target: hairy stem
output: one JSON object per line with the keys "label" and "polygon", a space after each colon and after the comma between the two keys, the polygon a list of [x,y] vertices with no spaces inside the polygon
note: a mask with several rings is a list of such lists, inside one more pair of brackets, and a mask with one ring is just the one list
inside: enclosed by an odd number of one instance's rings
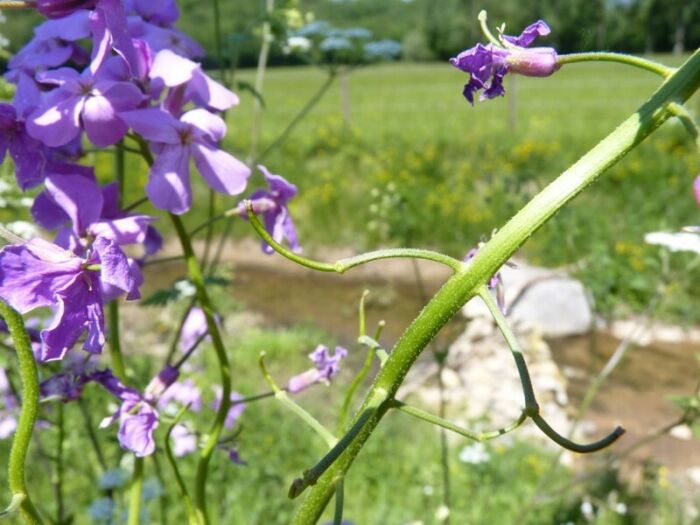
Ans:
{"label": "hairy stem", "polygon": [[26,331],[21,315],[0,299],[0,314],[4,319],[9,329],[17,355],[22,388],[21,397],[21,409],[8,461],[8,481],[13,500],[11,507],[18,504],[20,513],[25,522],[33,525],[43,523],[30,498],[25,479],[25,463],[38,412],[39,400],[39,387],[37,370],[29,337]]}

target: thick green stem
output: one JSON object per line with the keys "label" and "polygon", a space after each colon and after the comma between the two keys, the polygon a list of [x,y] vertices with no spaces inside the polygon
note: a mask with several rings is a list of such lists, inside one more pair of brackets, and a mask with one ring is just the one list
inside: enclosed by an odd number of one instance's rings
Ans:
{"label": "thick green stem", "polygon": [[134,468],[129,492],[128,525],[139,525],[140,521],[141,501],[142,497],[143,479],[143,473],[144,459],[140,457],[134,457]]}
{"label": "thick green stem", "polygon": [[657,62],[640,57],[625,54],[608,52],[588,52],[584,53],[578,53],[558,55],[557,59],[557,63],[562,65],[580,62],[589,62],[602,61],[619,63],[635,67],[646,70],[666,78],[673,74],[675,69],[669,67]]}
{"label": "thick green stem", "polygon": [[[517,214],[478,252],[465,269],[459,271],[449,279],[401,336],[375,380],[357,417],[361,416],[381,391],[389,398],[393,398],[408,371],[427,344],[448,321],[513,254],[523,243],[562,207],[576,196],[668,119],[667,105],[673,102],[682,103],[700,87],[700,51],[696,51],[640,108],[608,136],[550,184]],[[343,477],[386,411],[377,410],[371,416],[337,460],[318,480],[299,510],[293,523],[307,525],[316,523],[334,493],[336,480]]]}
{"label": "thick green stem", "polygon": [[8,463],[8,480],[13,502],[10,507],[18,505],[20,514],[27,524],[43,524],[42,520],[31,501],[25,481],[25,463],[38,412],[39,400],[39,387],[37,370],[30,340],[25,328],[21,315],[0,299],[0,314],[4,319],[9,329],[17,355],[22,388],[21,399],[21,409]]}
{"label": "thick green stem", "polygon": [[205,525],[209,522],[206,504],[206,486],[209,464],[223,428],[224,422],[230,406],[231,382],[231,370],[221,333],[215,319],[215,314],[212,303],[207,292],[203,275],[186,230],[179,216],[171,214],[170,217],[179,238],[187,266],[189,277],[197,290],[197,299],[205,315],[208,329],[216,354],[219,366],[222,389],[222,396],[220,405],[205,444],[200,454],[200,458],[197,469],[195,495],[195,511],[200,522]]}

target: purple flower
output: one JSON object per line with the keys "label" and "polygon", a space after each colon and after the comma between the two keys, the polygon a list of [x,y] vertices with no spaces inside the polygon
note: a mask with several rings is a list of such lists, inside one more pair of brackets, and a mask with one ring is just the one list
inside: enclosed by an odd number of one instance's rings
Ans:
{"label": "purple flower", "polygon": [[121,113],[121,117],[135,131],[153,143],[157,156],[150,172],[150,177],[146,187],[146,193],[155,207],[177,214],[183,214],[190,209],[192,197],[189,175],[190,157],[209,186],[216,191],[232,195],[241,193],[245,188],[251,169],[228,153],[218,148],[217,144],[226,134],[226,126],[222,119],[203,109],[197,109],[186,112],[179,120],[164,111],[156,109],[144,109]]}
{"label": "purple flower", "polygon": [[129,29],[132,38],[146,41],[155,53],[164,49],[168,49],[182,56],[189,58],[204,57],[204,49],[194,40],[175,28],[164,27],[144,21],[139,17],[129,17],[128,21]]}
{"label": "purple flower", "polygon": [[347,350],[337,345],[333,354],[331,355],[328,348],[324,345],[318,345],[316,349],[308,356],[316,366],[308,370],[289,379],[287,386],[288,393],[296,394],[317,383],[321,382],[328,385],[331,379],[336,376],[340,369],[340,362],[347,354]]}
{"label": "purple flower", "polygon": [[16,109],[12,105],[2,103],[0,107],[0,163],[2,163],[8,150],[15,164],[17,183],[22,191],[40,184],[43,178],[42,170],[44,162],[40,143],[26,133],[23,119],[19,118]]}
{"label": "purple flower", "polygon": [[463,93],[466,99],[473,105],[474,99],[474,92],[483,89],[480,100],[493,98],[504,95],[503,79],[506,73],[511,72],[528,76],[543,77],[551,75],[559,68],[556,51],[552,48],[547,47],[535,48],[526,48],[539,36],[544,36],[550,34],[550,29],[544,21],[540,20],[526,28],[520,36],[516,37],[502,35],[503,48],[492,44],[483,45],[479,44],[462,52],[456,57],[449,60],[451,64],[461,70],[470,74],[470,81],[465,85]]}
{"label": "purple flower", "polygon": [[[46,191],[37,196],[31,211],[36,222],[47,229],[60,228],[55,243],[64,248],[82,254],[90,239],[100,236],[109,239],[119,246],[145,243],[149,226],[156,218],[145,215],[130,215],[122,212],[118,205],[119,188],[116,182],[101,188],[93,178],[77,174],[52,174],[46,177]],[[70,228],[64,225],[70,222]]]}
{"label": "purple flower", "polygon": [[194,384],[191,379],[173,383],[160,397],[157,401],[157,405],[158,409],[170,413],[175,413],[179,408],[172,410],[171,408],[175,403],[181,406],[189,406],[191,411],[198,412],[201,410],[201,395],[200,391]]}
{"label": "purple flower", "polygon": [[192,348],[200,337],[207,333],[208,329],[204,312],[200,307],[193,307],[189,312],[183,324],[181,332],[181,337],[179,343],[180,349],[184,352]]}
{"label": "purple flower", "polygon": [[[301,248],[298,241],[295,227],[289,213],[288,204],[289,200],[297,194],[297,187],[289,182],[281,176],[270,173],[264,166],[258,164],[258,168],[263,173],[269,188],[256,190],[250,197],[254,212],[263,215],[263,222],[266,229],[275,241],[280,243],[286,238],[293,251],[300,252]],[[273,249],[263,241],[262,246],[264,251],[269,254],[273,253]],[[247,217],[242,202],[239,206],[243,217]]]}
{"label": "purple flower", "polygon": [[[245,409],[245,403],[239,402],[244,398],[240,393],[233,391],[230,395],[231,402],[233,403],[229,409],[224,422],[224,428],[229,429],[234,427],[236,422]],[[220,387],[216,389],[215,398],[212,404],[212,408],[218,411],[222,400],[222,391]]]}
{"label": "purple flower", "polygon": [[173,442],[173,454],[177,457],[181,457],[196,451],[197,447],[197,437],[195,433],[190,430],[187,426],[179,423],[173,429],[170,435]]}
{"label": "purple flower", "polygon": [[179,115],[184,105],[192,100],[196,105],[219,111],[224,111],[238,104],[239,100],[237,95],[212,79],[202,71],[201,65],[178,55],[167,48],[157,53],[150,68],[149,76],[156,84],[165,86],[171,89],[164,103],[164,108],[174,115]]}
{"label": "purple flower", "polygon": [[60,86],[48,94],[44,103],[27,118],[27,130],[31,136],[52,147],[62,146],[79,136],[83,127],[90,141],[97,146],[106,146],[114,144],[120,140],[129,128],[118,116],[118,112],[134,109],[144,100],[144,96],[134,84],[111,80],[106,73],[106,68],[94,73],[88,68],[81,74],[71,68],[61,68],[37,74],[37,79],[42,83]]}
{"label": "purple flower", "polygon": [[119,420],[118,439],[122,448],[133,451],[137,457],[143,457],[152,454],[155,450],[155,442],[153,434],[158,425],[158,414],[154,407],[143,399],[139,392],[124,385],[108,370],[93,374],[93,379],[98,382],[113,395],[122,401],[120,406],[112,416],[104,419],[100,424],[100,428],[104,428]]}
{"label": "purple flower", "polygon": [[700,205],[700,174],[695,180],[693,185],[694,191],[694,195],[697,203]]}
{"label": "purple flower", "polygon": [[152,403],[157,402],[160,397],[175,383],[179,376],[179,370],[171,366],[166,366],[151,380],[144,391],[144,398]]}
{"label": "purple flower", "polygon": [[[21,313],[42,307],[53,307],[54,317],[50,326],[41,332],[43,360],[61,359],[87,330],[87,337],[82,346],[88,352],[99,353],[105,341],[102,286],[108,285],[127,293],[133,293],[136,287],[132,268],[121,250],[111,241],[99,236],[92,245],[92,252],[86,260],[41,239],[34,239],[23,244],[5,246],[0,252],[0,296]],[[95,269],[99,264],[99,272]]]}
{"label": "purple flower", "polygon": [[48,18],[62,18],[71,14],[80,9],[92,9],[95,7],[97,0],[37,0],[36,3],[37,10],[42,14]]}

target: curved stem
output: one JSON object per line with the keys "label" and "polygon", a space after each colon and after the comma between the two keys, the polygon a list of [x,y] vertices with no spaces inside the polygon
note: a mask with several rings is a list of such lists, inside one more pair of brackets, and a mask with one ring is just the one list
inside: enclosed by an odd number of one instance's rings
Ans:
{"label": "curved stem", "polygon": [[140,525],[140,516],[143,481],[143,473],[144,459],[141,457],[135,457],[134,462],[134,467],[130,489],[127,525]]}
{"label": "curved stem", "polygon": [[187,265],[189,277],[196,289],[198,301],[205,315],[208,331],[211,336],[219,366],[222,389],[222,400],[204,446],[200,454],[200,460],[197,467],[195,499],[195,511],[199,520],[205,525],[209,522],[206,505],[206,485],[210,460],[223,428],[224,422],[230,406],[231,382],[231,373],[230,366],[221,334],[215,319],[214,309],[206,289],[203,275],[184,225],[178,215],[170,214],[171,219],[179,239]]}
{"label": "curved stem", "polygon": [[577,53],[558,55],[557,59],[557,63],[561,65],[580,62],[589,62],[602,61],[619,63],[643,69],[666,78],[672,75],[676,70],[657,62],[640,57],[620,53],[604,52],[585,52],[581,53]]}
{"label": "curved stem", "polygon": [[192,505],[192,501],[178,467],[172,449],[170,442],[171,435],[174,429],[190,406],[185,406],[177,413],[173,422],[168,429],[165,438],[165,451],[166,457],[173,471],[186,511],[188,518],[189,525],[199,525],[196,514]]}
{"label": "curved stem", "polygon": [[301,265],[318,271],[342,273],[354,267],[378,260],[392,258],[414,258],[430,260],[446,265],[456,272],[464,267],[464,263],[449,256],[428,250],[404,248],[388,249],[375,251],[339,260],[333,264],[315,261],[299,255],[286,248],[274,240],[267,231],[254,212],[252,202],[247,199],[244,203],[250,223],[260,237],[278,253],[288,259]]}
{"label": "curved stem", "polygon": [[289,398],[286,391],[278,387],[267,370],[264,363],[265,352],[261,352],[258,362],[262,373],[266,380],[273,390],[275,398],[279,401],[287,408],[301,419],[323,439],[330,449],[337,443],[337,438],[316,419],[304,409]]}
{"label": "curved stem", "polygon": [[539,409],[535,396],[530,376],[523,354],[522,350],[517,339],[511,330],[508,323],[486,285],[479,288],[478,294],[489,310],[504,337],[514,359],[522,386],[525,403],[526,412],[533,413],[537,413]]}
{"label": "curved stem", "polygon": [[485,10],[481,10],[478,15],[478,19],[482,33],[487,39],[490,43],[500,48],[504,47],[502,43],[499,39],[494,36],[488,27],[487,22],[487,13]]}
{"label": "curved stem", "polygon": [[25,463],[38,412],[39,400],[39,387],[37,370],[30,340],[25,328],[21,315],[0,299],[0,314],[7,324],[17,355],[22,388],[21,401],[21,409],[8,461],[8,481],[13,501],[11,505],[19,505],[20,514],[28,524],[42,524],[43,522],[30,498],[25,479]]}
{"label": "curved stem", "polygon": [[[394,396],[408,371],[428,343],[449,320],[512,255],[524,242],[559,210],[642,141],[670,117],[665,108],[671,102],[685,102],[700,86],[700,51],[696,51],[639,109],[596,146],[537,195],[485,244],[464,269],[456,272],[425,307],[398,340],[386,363],[378,373],[359,413],[359,418],[380,393],[388,397]],[[383,416],[384,411],[378,410],[369,419],[329,470],[319,479],[300,508],[293,522],[297,525],[308,525],[317,522],[334,493],[336,480],[343,477]]]}
{"label": "curved stem", "polygon": [[598,451],[609,446],[625,433],[624,429],[618,426],[610,434],[604,438],[591,444],[583,445],[574,442],[556,432],[539,414],[529,415],[533,421],[540,430],[552,440],[564,448],[579,453],[590,453]]}
{"label": "curved stem", "polygon": [[456,433],[469,439],[479,442],[490,440],[510,432],[518,428],[526,420],[527,415],[524,410],[518,419],[506,427],[493,431],[482,433],[477,433],[471,432],[445,419],[418,408],[409,405],[398,400],[393,400],[389,403],[391,408],[395,408],[410,415]]}

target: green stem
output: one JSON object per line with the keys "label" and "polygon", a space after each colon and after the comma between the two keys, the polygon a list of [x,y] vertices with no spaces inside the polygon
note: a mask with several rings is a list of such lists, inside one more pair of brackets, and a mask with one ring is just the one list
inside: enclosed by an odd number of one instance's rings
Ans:
{"label": "green stem", "polygon": [[477,442],[481,442],[493,439],[517,429],[527,419],[527,415],[524,410],[521,415],[516,421],[505,427],[497,430],[483,433],[477,433],[471,432],[445,419],[413,406],[407,404],[398,400],[392,400],[389,406],[412,416],[423,420],[447,430],[454,432],[462,436]]}
{"label": "green stem", "polygon": [[119,305],[117,300],[111,300],[108,305],[108,318],[109,322],[108,339],[110,354],[111,365],[117,377],[123,382],[127,382],[127,375],[120,343],[120,328]]}
{"label": "green stem", "polygon": [[262,124],[262,103],[259,97],[262,96],[266,68],[271,45],[272,35],[271,26],[269,19],[274,9],[274,0],[265,0],[265,21],[262,26],[262,41],[258,61],[254,87],[257,95],[254,100],[254,110],[253,123],[251,133],[251,143],[248,164],[252,164],[257,154],[257,150],[260,139]]}
{"label": "green stem", "polygon": [[562,65],[580,62],[588,62],[603,61],[620,63],[646,70],[666,78],[672,75],[676,70],[657,62],[640,57],[620,53],[604,52],[585,52],[583,53],[577,53],[558,55],[557,59],[557,63]]}
{"label": "green stem", "polygon": [[56,473],[55,487],[56,505],[56,523],[60,525],[64,524],[64,504],[63,493],[64,441],[65,437],[64,416],[64,407],[63,403],[58,403],[56,408],[57,414],[57,446],[55,463]]}
{"label": "green stem", "polygon": [[0,299],[0,314],[4,319],[9,329],[17,355],[22,388],[20,414],[8,461],[8,481],[13,500],[10,507],[19,507],[20,514],[27,524],[43,524],[42,520],[31,501],[25,479],[25,463],[38,412],[39,400],[39,387],[37,370],[30,340],[25,328],[21,315]]}
{"label": "green stem", "polygon": [[262,163],[268,156],[271,153],[287,140],[289,136],[295,128],[308,114],[316,105],[320,101],[331,86],[337,75],[337,71],[331,68],[325,81],[318,90],[309,100],[272,143],[262,152],[257,160],[258,163]]}
{"label": "green stem", "polygon": [[187,265],[189,277],[196,289],[198,301],[205,315],[208,331],[211,336],[218,362],[222,387],[222,400],[204,446],[201,452],[196,475],[195,510],[198,519],[204,525],[209,523],[206,504],[206,486],[209,464],[223,428],[224,422],[230,406],[231,382],[231,371],[226,351],[218,324],[216,323],[214,309],[206,288],[203,275],[184,225],[179,216],[170,213],[171,220],[177,233]]}
{"label": "green stem", "polygon": [[290,399],[285,390],[279,388],[279,387],[267,370],[264,362],[265,352],[261,352],[258,361],[260,369],[264,377],[274,392],[274,397],[284,405],[288,409],[299,417],[324,440],[330,449],[337,443],[337,438],[307,411]]}
{"label": "green stem", "polygon": [[482,33],[487,39],[490,43],[500,48],[504,47],[502,42],[494,36],[488,27],[487,22],[487,13],[485,10],[481,10],[478,15],[478,19]]}
{"label": "green stem", "polygon": [[[401,336],[383,367],[378,373],[362,407],[367,408],[381,391],[388,399],[394,396],[411,366],[431,339],[448,321],[513,254],[524,242],[559,210],[643,140],[670,117],[665,108],[671,102],[683,103],[700,87],[700,51],[696,51],[672,76],[668,78],[649,100],[602,141],[537,195],[480,249],[464,270],[457,271],[442,287]],[[293,522],[297,525],[308,525],[316,523],[334,493],[336,480],[343,477],[383,416],[384,411],[379,410],[372,415],[332,467],[321,477],[300,508]]]}
{"label": "green stem", "polygon": [[156,475],[159,483],[163,489],[158,497],[159,505],[160,525],[168,525],[168,518],[170,505],[169,498],[169,493],[166,488],[166,484],[159,458],[157,453],[151,455],[153,462]]}
{"label": "green stem", "polygon": [[140,521],[140,512],[142,495],[143,479],[143,471],[144,459],[140,457],[134,457],[134,466],[130,488],[128,515],[127,525],[139,525]]}
{"label": "green stem", "polygon": [[335,509],[334,514],[333,525],[342,525],[343,520],[344,502],[344,481],[342,478],[336,483],[335,504]]}
{"label": "green stem", "polygon": [[339,260],[331,264],[312,260],[299,255],[284,247],[273,239],[253,211],[252,201],[245,200],[244,203],[251,225],[262,239],[278,253],[288,259],[301,265],[318,271],[342,273],[352,268],[374,261],[392,258],[415,258],[429,260],[446,265],[456,272],[466,266],[462,262],[449,256],[428,250],[403,248],[387,249],[370,252]]}
{"label": "green stem", "polygon": [[103,472],[107,470],[107,463],[92,422],[91,416],[82,397],[79,397],[77,402],[84,421],[86,430],[96,456],[98,462]]}
{"label": "green stem", "polygon": [[388,358],[388,354],[386,351],[376,340],[365,335],[358,338],[358,342],[362,345],[367,346],[371,351],[375,353],[380,361],[382,367]]}
{"label": "green stem", "polygon": [[536,400],[530,376],[520,345],[499,307],[486,286],[479,287],[478,294],[489,310],[504,337],[514,359],[522,386],[525,403],[525,408],[526,412],[534,414],[540,410]]}
{"label": "green stem", "polygon": [[187,406],[181,408],[175,417],[173,422],[168,429],[165,438],[165,453],[168,461],[173,471],[188,517],[188,521],[190,525],[200,525],[193,506],[191,498],[181,475],[171,447],[170,440],[171,435],[174,429],[184,415],[188,408]]}

